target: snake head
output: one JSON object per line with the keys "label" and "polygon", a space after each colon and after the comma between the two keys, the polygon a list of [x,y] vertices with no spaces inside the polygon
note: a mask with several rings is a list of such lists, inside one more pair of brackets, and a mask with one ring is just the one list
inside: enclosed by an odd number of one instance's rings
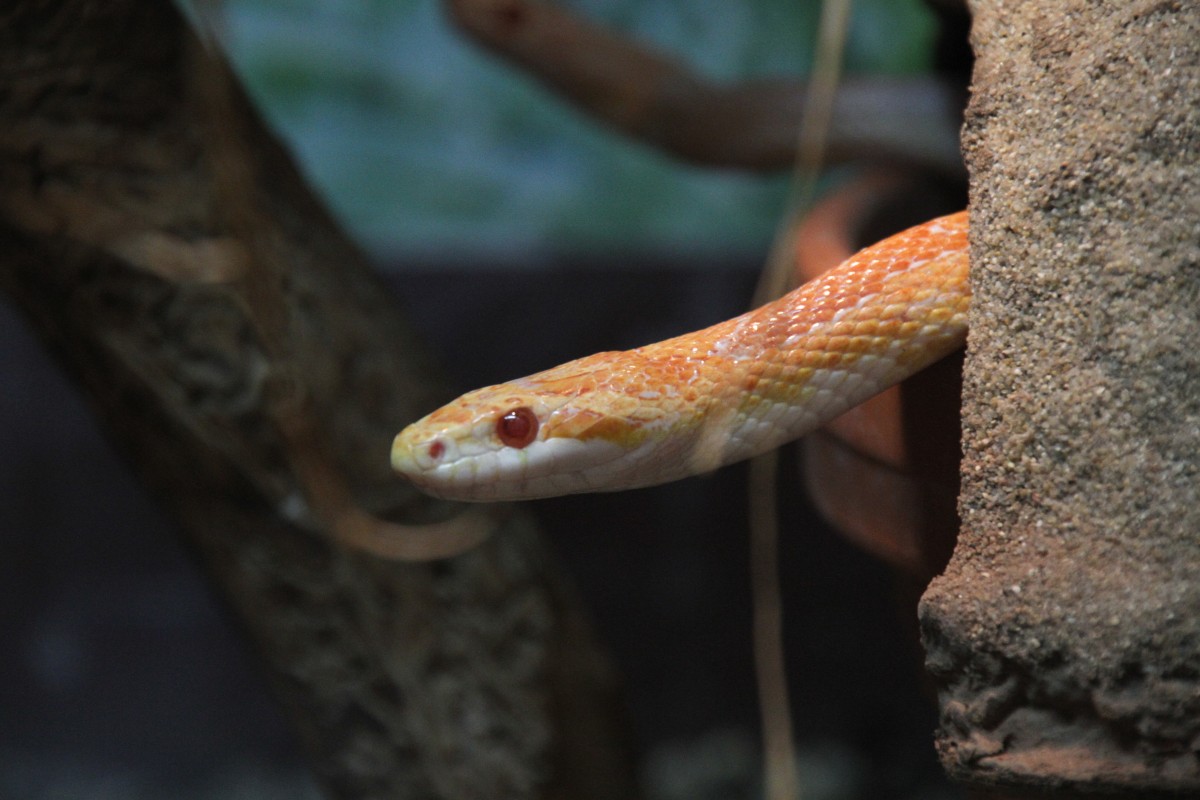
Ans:
{"label": "snake head", "polygon": [[662,440],[672,421],[668,412],[648,401],[636,374],[637,359],[627,353],[599,353],[526,378],[470,392],[404,429],[394,440],[391,455],[392,468],[427,493],[448,499],[476,501],[529,499],[573,493],[622,489],[648,483],[638,465],[649,455],[661,456],[661,448],[650,446]]}

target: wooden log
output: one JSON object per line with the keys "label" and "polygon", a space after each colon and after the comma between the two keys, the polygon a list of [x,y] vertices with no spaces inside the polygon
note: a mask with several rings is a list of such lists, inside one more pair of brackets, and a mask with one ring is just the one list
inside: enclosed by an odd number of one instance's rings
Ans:
{"label": "wooden log", "polygon": [[[198,39],[168,0],[17,2],[0,9],[0,286],[87,396],[118,448],[169,511],[261,659],[331,798],[629,797],[633,792],[611,672],[531,523],[520,514],[486,510],[474,516],[419,496],[392,477],[386,456],[393,433],[446,397],[385,287],[305,185],[289,156],[264,126],[220,58]],[[406,564],[367,553],[343,541],[360,539],[410,557],[435,554],[441,540],[464,531],[491,539],[459,557]]]}

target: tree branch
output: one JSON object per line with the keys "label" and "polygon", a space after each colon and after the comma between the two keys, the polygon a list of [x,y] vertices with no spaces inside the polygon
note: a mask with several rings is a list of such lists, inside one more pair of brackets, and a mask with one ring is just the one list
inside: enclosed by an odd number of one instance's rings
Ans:
{"label": "tree branch", "polygon": [[[449,14],[464,32],[491,51],[521,67],[585,113],[631,137],[686,161],[712,166],[762,170],[786,168],[795,161],[799,121],[806,104],[805,86],[791,80],[759,80],[724,87],[707,81],[676,60],[632,42],[550,4],[533,0],[444,0]],[[932,75],[906,78],[851,78],[842,82],[835,100],[828,157],[831,162],[863,160],[907,163],[956,177],[963,173],[957,131],[964,99],[961,91]]]}
{"label": "tree branch", "polygon": [[[167,0],[118,0],[98,5],[80,0],[55,4],[11,3],[0,12],[0,285],[93,403],[102,422],[143,479],[181,523],[186,538],[249,635],[332,797],[624,797],[632,789],[614,714],[612,676],[528,521],[518,513],[461,519],[456,508],[420,497],[392,477],[386,455],[393,433],[444,396],[385,288],[308,190],[287,154],[265,129],[220,60],[202,46]],[[469,538],[495,529],[499,534],[469,553],[433,565],[385,562],[338,543],[348,537],[410,556],[430,555],[413,531],[441,537],[447,528]]]}

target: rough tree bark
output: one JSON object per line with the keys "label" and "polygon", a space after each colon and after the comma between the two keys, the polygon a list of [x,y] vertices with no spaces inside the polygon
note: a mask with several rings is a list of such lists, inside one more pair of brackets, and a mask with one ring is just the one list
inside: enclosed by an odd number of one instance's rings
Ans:
{"label": "rough tree bark", "polygon": [[1200,795],[1200,362],[1200,103],[1200,7],[1193,3],[998,3],[977,3],[972,37],[978,58],[964,144],[971,173],[972,309],[964,392],[963,524],[954,558],[923,599],[922,620],[930,670],[937,682],[942,706],[938,750],[953,777],[1022,795],[1054,788],[1132,797]]}
{"label": "rough tree bark", "polygon": [[629,797],[634,790],[615,710],[613,677],[536,534],[520,515],[485,514],[471,518],[496,534],[467,555],[425,564],[389,562],[334,541],[383,528],[398,536],[395,549],[408,553],[433,524],[450,533],[462,525],[456,509],[421,499],[389,475],[386,450],[395,431],[443,398],[384,287],[304,185],[289,157],[263,126],[220,60],[202,46],[168,0],[6,4],[0,12],[0,286],[88,396],[112,438],[168,509],[249,636],[313,760],[318,778],[333,797]]}

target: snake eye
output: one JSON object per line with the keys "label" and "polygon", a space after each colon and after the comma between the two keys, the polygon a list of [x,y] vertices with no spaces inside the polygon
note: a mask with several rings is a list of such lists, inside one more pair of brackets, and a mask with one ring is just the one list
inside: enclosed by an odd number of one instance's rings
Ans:
{"label": "snake eye", "polygon": [[509,411],[498,419],[496,423],[496,433],[501,442],[507,446],[519,449],[523,448],[530,444],[536,437],[539,423],[535,414],[530,408],[522,406]]}

